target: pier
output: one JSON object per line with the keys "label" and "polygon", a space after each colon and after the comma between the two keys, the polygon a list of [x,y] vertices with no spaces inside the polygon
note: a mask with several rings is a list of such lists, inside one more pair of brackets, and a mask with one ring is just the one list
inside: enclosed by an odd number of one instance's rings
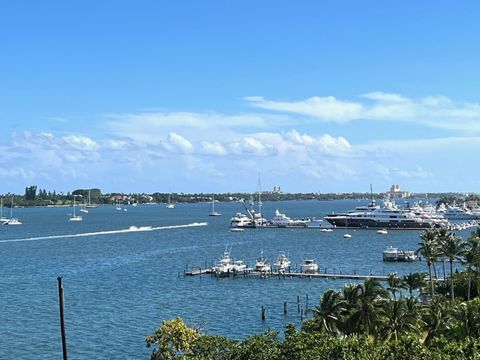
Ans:
{"label": "pier", "polygon": [[[382,275],[377,275],[369,274],[371,275],[349,274],[325,273],[312,273],[290,272],[277,272],[273,271],[267,272],[260,272],[249,269],[246,272],[236,273],[233,272],[226,275],[225,274],[219,277],[230,277],[275,278],[298,278],[321,279],[345,279],[356,280],[375,279],[381,281],[387,281],[388,276]],[[216,276],[211,268],[192,268],[192,270],[183,272],[185,276],[200,276],[204,274],[209,274],[212,276]]]}

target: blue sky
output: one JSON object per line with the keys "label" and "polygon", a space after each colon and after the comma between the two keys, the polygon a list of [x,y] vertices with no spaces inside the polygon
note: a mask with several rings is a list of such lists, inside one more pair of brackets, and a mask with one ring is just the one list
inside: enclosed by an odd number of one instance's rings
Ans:
{"label": "blue sky", "polygon": [[479,170],[475,166],[480,145],[479,52],[478,4],[474,2],[432,1],[404,1],[393,4],[382,1],[203,1],[77,1],[20,1],[0,3],[0,124],[0,192],[21,192],[27,184],[64,192],[79,187],[98,186],[104,191],[143,192],[198,192],[255,191],[259,175],[266,190],[279,185],[286,191],[314,191],[331,192],[368,191],[370,182],[378,192],[385,190],[394,182],[411,191],[478,191]]}

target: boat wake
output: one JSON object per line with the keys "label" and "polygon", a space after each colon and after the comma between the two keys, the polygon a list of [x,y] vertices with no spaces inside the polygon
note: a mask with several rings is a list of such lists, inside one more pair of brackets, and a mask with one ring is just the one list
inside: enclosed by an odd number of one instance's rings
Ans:
{"label": "boat wake", "polygon": [[1,240],[0,239],[0,243],[17,242],[34,241],[43,240],[60,239],[82,237],[86,237],[102,235],[120,234],[125,233],[154,231],[171,229],[186,228],[206,226],[209,224],[206,222],[197,222],[195,223],[180,225],[173,225],[156,227],[148,226],[143,226],[139,227],[135,226],[131,226],[127,229],[111,230],[93,232],[76,234],[56,235],[35,237],[15,239]]}

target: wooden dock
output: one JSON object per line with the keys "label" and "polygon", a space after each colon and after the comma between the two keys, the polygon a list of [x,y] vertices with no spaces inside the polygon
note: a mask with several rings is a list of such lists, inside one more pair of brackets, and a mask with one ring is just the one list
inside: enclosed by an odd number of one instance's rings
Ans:
{"label": "wooden dock", "polygon": [[[260,272],[252,270],[247,270],[246,272],[238,273],[232,273],[221,277],[247,277],[262,278],[303,278],[316,279],[320,278],[327,279],[345,279],[356,280],[375,279],[381,281],[386,281],[389,276],[381,275],[377,275],[369,274],[371,275],[348,274],[320,273],[281,272]],[[190,271],[183,272],[185,276],[200,276],[204,274],[210,274],[215,276],[211,268],[207,268],[203,269],[199,268],[194,268]]]}

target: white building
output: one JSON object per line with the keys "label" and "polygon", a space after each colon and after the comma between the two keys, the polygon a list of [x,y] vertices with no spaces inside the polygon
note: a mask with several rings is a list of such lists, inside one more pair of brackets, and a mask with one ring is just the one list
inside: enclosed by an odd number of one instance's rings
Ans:
{"label": "white building", "polygon": [[393,184],[390,189],[390,191],[386,192],[386,195],[389,195],[392,199],[399,198],[405,198],[410,197],[411,193],[407,191],[403,191],[401,190],[399,185],[397,184]]}

